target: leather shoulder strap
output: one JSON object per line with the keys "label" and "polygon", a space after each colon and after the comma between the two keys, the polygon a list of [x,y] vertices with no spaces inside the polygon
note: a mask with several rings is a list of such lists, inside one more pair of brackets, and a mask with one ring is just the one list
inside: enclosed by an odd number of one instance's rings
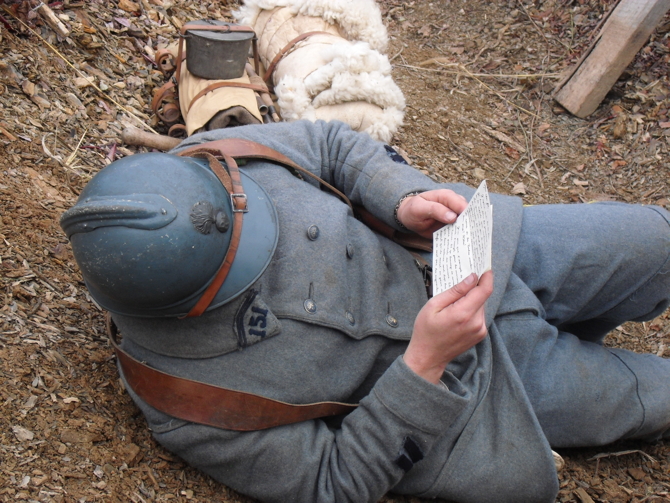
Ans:
{"label": "leather shoulder strap", "polygon": [[402,233],[389,226],[360,206],[354,207],[346,195],[313,173],[300,166],[284,155],[273,149],[259,143],[244,139],[230,138],[204,143],[181,152],[180,155],[193,155],[189,152],[195,152],[199,149],[207,148],[212,151],[224,152],[236,159],[244,158],[249,159],[260,159],[270,161],[286,167],[295,174],[303,174],[317,181],[326,188],[340,197],[351,208],[355,215],[370,228],[404,247],[417,249],[430,252],[432,248],[432,240],[424,238],[416,234]]}
{"label": "leather shoulder strap", "polygon": [[175,376],[150,367],[134,358],[119,347],[117,340],[117,330],[108,312],[107,317],[107,330],[110,342],[113,347],[125,379],[134,392],[151,406],[174,417],[187,421],[235,431],[253,431],[320,418],[349,413],[358,405],[336,402],[321,402],[306,404],[291,404],[254,394],[237,391]]}
{"label": "leather shoulder strap", "polygon": [[354,207],[348,197],[336,188],[316,175],[302,167],[281,153],[267,146],[249,140],[236,138],[230,138],[207,142],[182,151],[179,155],[192,155],[191,153],[204,148],[211,150],[215,150],[228,155],[235,159],[260,159],[276,163],[286,167],[295,174],[298,173],[305,175],[315,180],[339,197],[354,211]]}

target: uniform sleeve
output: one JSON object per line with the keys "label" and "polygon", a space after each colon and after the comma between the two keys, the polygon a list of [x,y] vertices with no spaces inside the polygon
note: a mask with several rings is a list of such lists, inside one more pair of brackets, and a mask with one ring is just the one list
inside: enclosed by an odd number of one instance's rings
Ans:
{"label": "uniform sleeve", "polygon": [[253,432],[234,432],[176,420],[146,405],[131,392],[132,396],[142,409],[157,440],[190,464],[237,491],[268,502],[322,503],[375,502],[396,485],[408,470],[421,469],[422,461],[439,436],[446,434],[450,426],[463,410],[471,397],[455,378],[446,375],[446,386],[436,386],[415,375],[399,357],[377,382],[369,395],[361,401],[359,407],[345,418],[340,428],[332,429],[320,419]]}
{"label": "uniform sleeve", "polygon": [[355,205],[360,205],[392,227],[398,229],[394,216],[395,205],[407,193],[436,189],[438,185],[417,170],[405,164],[394,162],[388,155],[383,144],[372,139],[369,135],[352,131],[348,125],[337,121],[323,122],[296,121],[296,122],[222,129],[194,135],[182,143],[174,152],[205,142],[226,138],[243,138],[264,144],[282,153],[304,168],[312,172],[345,193]]}

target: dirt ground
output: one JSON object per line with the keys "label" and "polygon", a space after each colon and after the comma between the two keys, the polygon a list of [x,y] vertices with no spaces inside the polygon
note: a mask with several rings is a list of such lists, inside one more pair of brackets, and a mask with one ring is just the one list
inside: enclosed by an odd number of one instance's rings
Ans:
{"label": "dirt ground", "polygon": [[[60,40],[24,0],[0,1],[0,361],[0,501],[78,502],[93,501],[134,501],[251,502],[179,461],[152,440],[144,421],[119,382],[112,352],[105,338],[103,313],[89,298],[58,220],[93,174],[111,161],[139,150],[122,144],[119,131],[139,120],[164,132],[152,119],[149,105],[153,90],[164,81],[151,62],[157,44],[174,40],[178,25],[200,18],[227,19],[234,2],[146,0],[134,5],[127,0],[58,1],[49,4],[72,33]],[[597,111],[585,121],[563,112],[550,98],[559,73],[575,62],[591,40],[600,19],[614,0],[419,1],[379,0],[391,37],[389,52],[396,80],[407,98],[406,120],[393,142],[407,152],[416,167],[437,179],[477,184],[486,178],[492,191],[522,196],[526,203],[583,203],[596,200],[642,202],[670,207],[670,84],[667,77],[670,58],[670,20],[667,16]],[[567,466],[560,473],[560,502],[623,502],[670,501],[670,443],[646,444],[629,442],[598,448],[561,451]],[[670,342],[670,322],[668,313],[649,323],[621,326],[608,337],[607,344],[664,355]],[[419,499],[387,496],[386,503],[419,503]]]}

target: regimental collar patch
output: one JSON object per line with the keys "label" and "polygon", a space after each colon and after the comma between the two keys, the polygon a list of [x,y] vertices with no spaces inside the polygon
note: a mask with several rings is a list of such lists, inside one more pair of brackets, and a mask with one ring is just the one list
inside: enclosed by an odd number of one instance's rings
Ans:
{"label": "regimental collar patch", "polygon": [[257,290],[252,289],[247,294],[240,306],[235,316],[234,325],[234,329],[237,335],[238,345],[240,349],[250,346],[280,333],[281,327],[279,320],[273,314],[265,303],[260,298]]}

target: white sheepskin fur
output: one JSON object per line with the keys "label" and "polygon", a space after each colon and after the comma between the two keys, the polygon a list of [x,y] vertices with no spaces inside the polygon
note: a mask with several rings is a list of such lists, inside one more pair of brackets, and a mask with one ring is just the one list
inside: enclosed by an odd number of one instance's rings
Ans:
{"label": "white sheepskin fur", "polygon": [[254,26],[257,18],[262,10],[271,10],[277,7],[286,7],[294,14],[321,18],[332,24],[339,26],[344,36],[351,41],[359,40],[369,43],[373,49],[384,52],[388,43],[388,36],[386,28],[382,22],[380,10],[374,0],[245,0],[243,5],[233,14],[237,22],[244,25]]}
{"label": "white sheepskin fur", "polygon": [[[246,0],[235,14],[238,23],[254,26],[264,48],[260,57],[269,62],[289,40],[280,40],[288,33],[309,31],[310,25],[319,26],[315,19],[321,19],[333,25],[345,38],[335,35],[316,37],[300,42],[295,49],[280,61],[273,76],[278,103],[284,120],[339,120],[347,123],[354,129],[365,132],[379,141],[389,142],[403,120],[405,104],[404,96],[391,77],[391,65],[387,56],[381,53],[387,47],[388,35],[375,0]],[[274,11],[271,17],[260,13],[279,8],[284,10]],[[282,35],[276,35],[279,29],[281,25]]]}

